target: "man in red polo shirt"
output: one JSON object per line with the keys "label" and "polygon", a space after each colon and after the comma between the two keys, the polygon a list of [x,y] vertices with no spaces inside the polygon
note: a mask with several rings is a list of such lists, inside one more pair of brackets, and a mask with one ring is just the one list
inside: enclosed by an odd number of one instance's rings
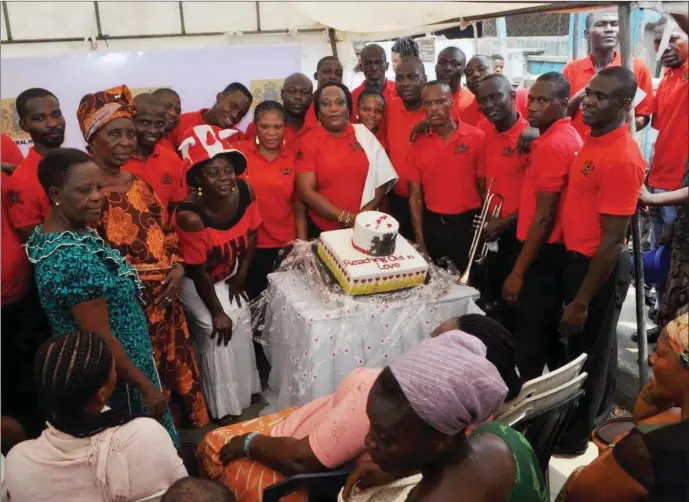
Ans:
{"label": "man in red polo shirt", "polygon": [[64,141],[65,121],[58,100],[54,94],[47,90],[38,88],[31,88],[21,93],[16,100],[16,109],[20,119],[20,127],[30,135],[34,145],[30,150],[26,158],[17,168],[10,179],[8,196],[10,221],[23,242],[27,241],[35,226],[43,222],[50,209],[50,203],[38,179],[38,164],[47,152],[60,147]]}
{"label": "man in red polo shirt", "polygon": [[134,154],[122,169],[138,176],[152,186],[156,194],[168,212],[168,218],[172,213],[173,208],[186,197],[188,191],[184,179],[184,163],[175,153],[160,145],[160,141],[164,133],[166,112],[161,102],[151,94],[140,94],[134,100],[136,107],[136,113],[134,120],[137,139],[136,149]]}
{"label": "man in red polo shirt", "polygon": [[[339,60],[333,56],[327,56],[319,60],[316,71],[313,78],[316,80],[318,89],[329,83],[336,83],[341,84],[343,76],[343,67]],[[305,116],[304,126],[305,132],[319,126],[319,120],[315,113],[314,108],[313,99],[312,99]],[[354,109],[356,105],[351,106]]]}
{"label": "man in red polo shirt", "polygon": [[[657,90],[652,125],[659,132],[655,144],[655,150],[648,180],[649,190],[653,193],[661,193],[680,189],[689,151],[689,64],[687,54],[687,35],[681,31],[673,21],[663,18],[654,28],[654,40],[657,50],[668,22],[673,26],[668,46],[661,58],[661,62],[665,69],[663,78]],[[663,234],[668,234],[677,214],[676,206],[650,207],[651,233],[651,246],[655,249]],[[656,284],[657,300],[660,303],[666,281],[662,280]],[[657,340],[658,330],[649,333],[649,340],[653,341]]]}
{"label": "man in red polo shirt", "polygon": [[[460,113],[459,118],[470,125],[475,126],[485,117],[482,113],[479,105],[475,97],[478,91],[478,87],[483,78],[487,76],[495,73],[495,62],[491,57],[482,55],[476,55],[469,60],[464,71],[466,77],[467,87],[470,92],[471,100],[465,97],[465,103]],[[515,89],[515,105],[518,112],[524,117],[527,115],[528,99],[528,89],[520,89]]]}
{"label": "man in red polo shirt", "polygon": [[427,80],[423,63],[416,57],[408,57],[399,61],[395,69],[396,75],[396,87],[399,98],[387,104],[386,115],[387,142],[389,150],[389,157],[399,178],[392,192],[388,194],[391,214],[397,219],[400,225],[400,232],[406,239],[414,240],[414,235],[410,213],[409,196],[409,181],[412,176],[408,156],[411,148],[410,141],[410,135],[415,126],[426,119],[422,104],[422,90]]}
{"label": "man in red polo shirt", "polygon": [[466,64],[466,57],[463,51],[457,47],[452,46],[444,49],[438,54],[437,62],[435,66],[436,78],[450,86],[452,93],[453,105],[453,109],[456,113],[455,118],[462,117],[464,109],[474,101],[474,96],[469,90],[461,88],[461,81]]}
{"label": "man in red polo shirt", "polygon": [[517,237],[523,245],[515,264],[503,287],[503,296],[506,301],[517,305],[518,312],[512,333],[517,343],[517,362],[522,378],[526,381],[541,376],[545,363],[558,357],[558,329],[562,308],[562,289],[559,281],[562,271],[564,256],[559,208],[569,169],[583,143],[567,114],[571,85],[561,73],[549,72],[540,76],[530,89],[528,123],[539,130],[539,136],[531,145],[531,153],[522,187],[517,226]]}
{"label": "man in red polo shirt", "polygon": [[158,144],[161,146],[169,149],[176,153],[176,149],[174,143],[174,131],[178,124],[181,113],[181,100],[179,94],[171,88],[162,88],[155,90],[152,94],[162,102],[166,114],[165,121],[165,129],[164,134]]}
{"label": "man in red polo shirt", "polygon": [[[517,146],[521,134],[530,125],[517,111],[515,104],[515,93],[508,78],[503,75],[493,74],[484,78],[480,83],[477,90],[477,99],[482,113],[486,118],[479,122],[478,128],[485,133],[485,145],[478,176],[485,179],[486,190],[492,183],[491,192],[497,196],[489,208],[489,219],[481,234],[485,242],[497,242],[497,252],[489,252],[484,269],[486,273],[486,283],[482,285],[482,295],[483,305],[497,306],[496,317],[511,331],[514,315],[511,307],[502,300],[502,289],[504,281],[510,273],[522,246],[516,236],[516,228],[521,199],[521,191],[529,156],[519,153]],[[503,204],[498,218],[492,217],[499,198]]]}
{"label": "man in red polo shirt", "polygon": [[[586,19],[586,28],[584,34],[590,45],[591,51],[588,56],[568,63],[562,72],[570,83],[572,96],[570,101],[568,113],[573,119],[572,124],[584,139],[588,127],[583,119],[580,108],[584,95],[584,90],[587,84],[596,73],[604,68],[617,66],[621,66],[621,56],[617,49],[619,42],[619,29],[617,12],[605,12],[590,13]],[[648,124],[653,107],[653,89],[650,71],[641,58],[635,57],[633,61],[633,71],[636,77],[639,88],[645,92],[647,96],[635,107],[636,123],[636,129],[640,130]]]}
{"label": "man in red polo shirt", "polygon": [[[433,81],[424,86],[422,96],[423,110],[431,125],[430,134],[418,135],[409,153],[409,180],[411,216],[417,244],[436,261],[444,257],[449,258],[461,273],[468,265],[468,256],[473,234],[472,229],[474,218],[478,213],[482,203],[479,185],[479,168],[484,149],[485,133],[462,122],[455,122],[452,117],[452,94],[449,86],[439,81]],[[404,60],[396,67],[399,72]]]}
{"label": "man in red polo shirt", "polygon": [[[297,147],[297,140],[308,130],[305,126],[307,112],[311,104],[313,97],[313,85],[310,79],[305,75],[300,73],[296,73],[286,77],[281,93],[285,117],[285,121],[284,138],[285,146],[289,146],[296,151]],[[253,121],[248,125],[245,135],[246,141],[254,141],[256,137],[256,127]]]}
{"label": "man in red polo shirt", "polygon": [[238,130],[231,142],[242,141],[243,135],[237,126],[249,111],[253,98],[250,92],[243,84],[235,82],[230,84],[221,92],[217,94],[215,103],[212,108],[184,113],[180,115],[178,124],[174,132],[174,140],[175,148],[179,148],[179,146],[185,138],[188,130],[193,127],[206,124],[218,127],[222,129],[233,129]]}
{"label": "man in red polo shirt", "polygon": [[356,119],[356,110],[359,97],[365,88],[371,88],[380,91],[384,96],[386,103],[390,103],[394,99],[398,97],[396,89],[395,83],[386,79],[385,74],[389,66],[386,56],[385,50],[379,44],[368,44],[362,51],[360,55],[360,60],[366,80],[358,87],[352,91],[353,108],[350,119],[353,123]]}
{"label": "man in red polo shirt", "polygon": [[631,218],[637,206],[639,192],[645,174],[645,162],[638,146],[629,131],[626,118],[637,90],[636,80],[632,72],[622,67],[611,67],[602,70],[588,82],[582,104],[583,121],[591,128],[581,151],[569,169],[568,182],[561,213],[562,226],[566,255],[562,284],[565,307],[559,331],[567,340],[569,362],[583,353],[589,354],[583,370],[589,374],[583,386],[585,393],[575,413],[569,430],[562,438],[556,450],[563,454],[578,454],[585,451],[594,426],[595,419],[606,411],[601,409],[605,396],[611,352],[617,343],[615,320],[617,267]]}

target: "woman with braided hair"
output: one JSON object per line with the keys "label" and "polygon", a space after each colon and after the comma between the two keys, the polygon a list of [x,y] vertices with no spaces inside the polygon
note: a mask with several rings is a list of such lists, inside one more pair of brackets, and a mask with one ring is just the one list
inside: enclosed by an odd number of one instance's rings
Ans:
{"label": "woman with braided hair", "polygon": [[13,501],[58,502],[141,500],[162,494],[177,480],[188,475],[166,430],[153,419],[133,416],[107,407],[116,385],[117,375],[112,351],[100,335],[78,331],[72,334],[55,337],[43,344],[36,355],[34,377],[40,409],[48,425],[38,439],[21,442],[10,451],[6,464],[6,485]]}

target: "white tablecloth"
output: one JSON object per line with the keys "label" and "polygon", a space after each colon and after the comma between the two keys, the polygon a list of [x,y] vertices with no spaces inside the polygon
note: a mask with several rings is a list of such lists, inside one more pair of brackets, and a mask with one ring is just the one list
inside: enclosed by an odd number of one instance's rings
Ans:
{"label": "white tablecloth", "polygon": [[272,366],[269,383],[270,389],[264,394],[270,405],[262,414],[275,412],[293,406],[302,405],[333,392],[344,376],[359,366],[383,368],[392,360],[429,336],[433,329],[443,321],[469,313],[483,313],[473,301],[479,296],[475,289],[454,284],[442,292],[427,286],[421,286],[406,298],[402,295],[373,295],[365,297],[342,297],[334,302],[310,288],[298,270],[269,274],[269,295],[271,300],[267,307],[263,337],[267,356]]}

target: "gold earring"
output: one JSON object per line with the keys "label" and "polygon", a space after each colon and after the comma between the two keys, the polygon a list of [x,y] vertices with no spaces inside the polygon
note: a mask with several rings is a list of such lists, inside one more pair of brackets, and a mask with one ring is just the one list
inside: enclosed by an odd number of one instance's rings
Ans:
{"label": "gold earring", "polygon": [[197,189],[197,193],[199,197],[201,197],[203,193],[202,190],[201,186],[198,186]]}
{"label": "gold earring", "polygon": [[257,135],[255,138],[255,143],[257,146],[260,145],[259,137]]}
{"label": "gold earring", "polygon": [[58,202],[57,200],[55,203],[56,206],[59,206],[60,204],[59,200]]}

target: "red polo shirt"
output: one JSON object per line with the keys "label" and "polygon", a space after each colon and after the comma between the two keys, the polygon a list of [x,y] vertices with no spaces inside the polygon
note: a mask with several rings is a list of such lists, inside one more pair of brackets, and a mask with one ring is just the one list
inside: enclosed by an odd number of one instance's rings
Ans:
{"label": "red polo shirt", "polygon": [[312,129],[320,127],[320,124],[314,110],[313,99],[315,99],[315,93],[314,93],[312,101],[307,110],[304,121],[303,128],[306,132]]}
{"label": "red polo shirt", "polygon": [[582,149],[570,167],[568,177],[568,184],[562,209],[562,226],[565,246],[568,250],[578,252],[586,256],[594,256],[601,241],[600,215],[631,216],[636,209],[639,191],[643,181],[645,172],[645,160],[626,123],[615,130],[603,136],[597,137],[586,136]]}
{"label": "red polo shirt", "polygon": [[22,152],[11,137],[3,133],[2,133],[1,137],[0,152],[1,162],[6,163],[13,164],[18,166],[24,159]]}
{"label": "red polo shirt", "polygon": [[[570,166],[581,149],[583,142],[577,131],[571,126],[571,119],[567,117],[559,120],[554,123],[537,139],[531,144],[531,153],[522,187],[518,219],[517,236],[521,241],[525,241],[536,211],[538,192],[553,193],[561,193],[565,188],[566,181]],[[554,225],[547,242],[553,243],[562,241],[561,211],[563,200],[561,197]]]}
{"label": "red polo shirt", "polygon": [[461,122],[454,134],[446,142],[436,133],[418,136],[411,147],[409,158],[411,176],[410,181],[422,184],[425,207],[435,213],[454,215],[482,207],[482,203],[477,183],[480,162],[484,152],[485,132]]}
{"label": "red polo shirt", "polygon": [[655,151],[648,182],[651,187],[669,190],[675,190],[680,188],[689,152],[689,61],[685,61],[680,68],[667,68],[657,91],[655,99],[655,108],[652,120],[652,126],[659,131],[655,144]]}
{"label": "red polo shirt", "polygon": [[394,187],[394,191],[398,196],[409,197],[408,183],[412,175],[408,156],[411,148],[410,135],[413,128],[421,122],[426,120],[426,116],[422,108],[412,111],[407,110],[401,98],[397,98],[389,102],[386,113],[387,144],[389,151],[389,157],[392,164],[399,177],[398,181]]}
{"label": "red polo shirt", "polygon": [[15,228],[20,228],[37,225],[43,222],[50,210],[50,202],[38,179],[38,165],[42,159],[41,155],[37,153],[35,149],[31,148],[26,158],[18,167],[10,178],[9,185],[10,190],[8,193],[10,221]]}
{"label": "red polo shirt", "polygon": [[[357,141],[354,129],[350,124],[342,136],[336,137],[331,135],[323,128],[318,128],[310,131],[301,139],[300,148],[296,155],[295,169],[297,174],[310,172],[316,173],[318,192],[340,209],[355,214],[359,212],[364,187],[369,168],[369,161],[362,147]],[[309,208],[309,215],[320,229],[326,231],[340,228],[337,222],[325,219]]]}
{"label": "red polo shirt", "polygon": [[[185,138],[187,131],[193,127],[200,125],[205,125],[206,123],[201,115],[209,109],[202,109],[197,111],[184,113],[180,115],[178,124],[174,131],[170,132],[170,137],[174,137],[174,141],[175,150],[177,150]],[[229,139],[232,144],[243,140],[243,132],[236,127],[229,128],[239,131]]]}
{"label": "red polo shirt", "polygon": [[[562,71],[563,75],[569,80],[571,87],[571,94],[572,96],[585,87],[591,79],[597,73],[592,59],[590,55],[583,58],[569,62]],[[650,71],[641,58],[635,57],[633,60],[633,72],[636,77],[638,86],[646,93],[646,97],[635,107],[635,116],[643,116],[650,115],[653,110],[653,89],[651,75]],[[576,114],[571,125],[579,132],[583,139],[590,128],[584,124],[581,112],[581,110],[577,110]],[[607,67],[621,66],[621,57],[618,51],[615,51],[614,59]]]}
{"label": "red polo shirt", "polygon": [[[295,131],[292,127],[285,125],[284,132],[284,146],[294,150],[295,152],[298,148],[298,141],[307,131],[305,124],[299,131]],[[244,134],[244,139],[243,143],[250,141],[255,142],[256,136],[256,127],[254,122],[252,121],[248,126]]]}
{"label": "red polo shirt", "polygon": [[247,157],[247,169],[241,176],[253,188],[261,217],[261,224],[258,229],[257,240],[257,248],[273,248],[284,247],[296,238],[294,207],[293,203],[295,195],[295,152],[285,147],[278,157],[269,162],[259,151],[254,141],[243,141],[236,146]]}
{"label": "red polo shirt", "polygon": [[[520,116],[517,121],[509,130],[500,133],[491,122],[484,118],[477,127],[485,133],[485,145],[479,167],[478,178],[485,178],[487,188],[493,178],[492,193],[499,194],[503,199],[503,204],[500,216],[504,217],[514,214],[519,210],[521,198],[521,191],[528,159],[528,155],[521,155],[517,149],[517,143],[521,134],[528,126],[528,122]],[[499,201],[495,200],[489,209],[490,213]]]}
{"label": "red polo shirt", "polygon": [[178,203],[184,200],[188,194],[185,178],[185,163],[171,151],[157,144],[152,154],[146,159],[132,156],[122,169],[140,177],[152,187],[163,205],[166,209],[170,207],[171,203]]}
{"label": "red polo shirt", "polygon": [[10,190],[10,176],[2,171],[2,204],[0,208],[2,221],[1,226],[1,273],[2,273],[0,294],[2,305],[12,304],[20,300],[29,288],[30,284],[30,272],[29,263],[25,252],[21,247],[21,243],[10,222],[8,216],[7,208],[10,202],[7,198]]}
{"label": "red polo shirt", "polygon": [[157,144],[162,147],[170,150],[177,155],[177,150],[174,143],[175,135],[174,137],[175,129],[169,133],[163,136]]}

